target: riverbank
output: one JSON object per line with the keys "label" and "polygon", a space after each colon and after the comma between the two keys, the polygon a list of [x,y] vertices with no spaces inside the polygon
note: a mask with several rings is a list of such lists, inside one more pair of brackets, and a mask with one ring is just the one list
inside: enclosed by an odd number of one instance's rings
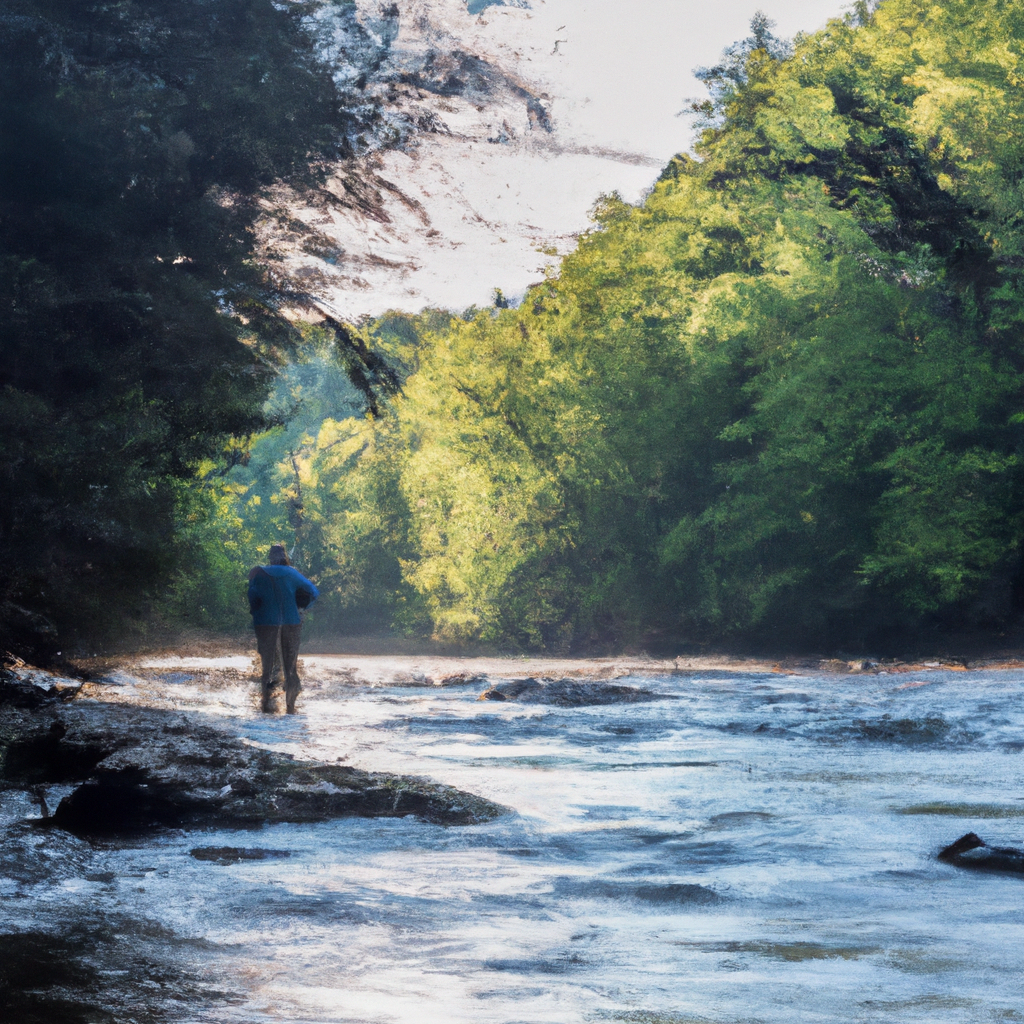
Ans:
{"label": "riverbank", "polygon": [[[0,927],[0,1019],[45,1024],[85,1024],[192,1019],[197,1008],[230,1001],[230,979],[203,965],[203,943],[184,942],[114,892],[142,892],[156,869],[148,867],[127,877],[109,868],[112,851],[150,848],[174,834],[194,836],[187,854],[214,870],[233,864],[275,863],[291,854],[261,839],[262,832],[284,824],[307,827],[343,818],[406,818],[443,827],[477,825],[508,813],[508,808],[460,789],[417,776],[356,768],[340,757],[317,760],[246,741],[232,720],[206,714],[226,689],[236,697],[243,713],[260,714],[245,674],[223,666],[193,678],[205,699],[205,708],[182,706],[182,674],[151,672],[123,662],[81,678],[57,675],[22,665],[0,673],[0,894],[8,905]],[[62,905],[85,888],[97,896],[68,916]],[[213,832],[220,838],[212,844],[202,839]]]}
{"label": "riverbank", "polygon": [[[428,645],[409,645],[413,650],[388,650],[387,642],[370,639],[341,648],[327,644],[310,644],[299,660],[307,674],[326,675],[360,685],[448,685],[470,681],[534,678],[565,678],[598,681],[637,676],[669,676],[681,673],[726,672],[739,675],[766,673],[802,675],[905,674],[914,672],[1004,670],[1024,668],[1024,651],[997,651],[961,657],[931,656],[910,659],[828,658],[812,655],[777,657],[725,654],[683,655],[669,658],[635,654],[583,657],[505,656],[489,654],[458,654],[447,648],[432,651]],[[116,657],[75,659],[74,666],[87,677],[101,677],[112,672],[137,670],[144,674],[171,670],[242,675],[259,674],[254,650],[242,640],[194,641],[183,647],[167,647]]]}

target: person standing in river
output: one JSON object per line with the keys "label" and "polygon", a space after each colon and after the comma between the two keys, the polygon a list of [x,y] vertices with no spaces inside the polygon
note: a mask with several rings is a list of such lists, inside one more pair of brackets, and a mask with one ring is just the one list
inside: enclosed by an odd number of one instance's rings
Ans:
{"label": "person standing in river", "polygon": [[284,545],[276,544],[270,547],[267,565],[254,568],[249,573],[248,597],[262,666],[261,687],[263,712],[273,711],[270,697],[275,660],[279,649],[285,678],[286,712],[295,714],[295,701],[301,688],[297,668],[301,629],[301,610],[309,607],[320,596],[317,587],[290,565]]}

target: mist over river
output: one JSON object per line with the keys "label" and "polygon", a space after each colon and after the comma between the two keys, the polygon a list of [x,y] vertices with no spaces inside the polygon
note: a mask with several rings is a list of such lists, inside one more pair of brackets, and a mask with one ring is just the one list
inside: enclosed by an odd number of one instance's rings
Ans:
{"label": "mist over river", "polygon": [[[108,1019],[231,1022],[626,1022],[985,1021],[1024,1019],[1024,879],[966,872],[937,862],[936,850],[970,830],[1005,847],[1024,839],[1022,671],[948,672],[840,677],[713,671],[614,680],[647,694],[590,687],[588,705],[534,687],[512,700],[477,700],[493,679],[441,686],[355,684],[342,658],[308,658],[299,716],[260,716],[245,677],[218,673],[215,660],[117,672],[76,699],[171,708],[293,757],[428,777],[501,803],[511,812],[486,824],[445,828],[410,817],[274,825],[254,830],[174,830],[92,842],[24,823],[39,812],[19,793],[3,793],[3,823],[9,841],[16,831],[45,871],[3,872],[2,931],[32,928],[70,937],[101,915],[109,928],[131,930],[133,950],[153,949],[162,967],[139,982],[154,992],[154,1017],[107,1005]],[[198,859],[189,851],[220,846],[274,851],[263,860],[227,863]],[[112,976],[145,970],[130,957],[101,967]],[[45,794],[51,805],[71,788],[54,786]]]}

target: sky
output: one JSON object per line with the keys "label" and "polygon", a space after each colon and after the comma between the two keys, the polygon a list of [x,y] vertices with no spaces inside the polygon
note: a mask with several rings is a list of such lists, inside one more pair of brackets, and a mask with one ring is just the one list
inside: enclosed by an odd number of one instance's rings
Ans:
{"label": "sky", "polygon": [[[499,69],[513,88],[481,100],[429,98],[423,102],[446,124],[449,133],[426,137],[409,150],[376,155],[362,173],[379,176],[385,217],[368,218],[358,210],[338,210],[329,224],[318,211],[317,226],[335,239],[346,255],[328,272],[332,282],[325,294],[335,309],[351,320],[397,308],[412,313],[429,305],[458,310],[491,303],[496,288],[514,299],[552,270],[590,224],[589,213],[601,193],[617,192],[632,203],[640,200],[668,160],[692,144],[691,120],[679,114],[705,92],[691,72],[698,66],[713,64],[725,46],[748,35],[750,18],[760,7],[777,23],[776,35],[818,30],[849,5],[839,0],[628,0],[508,0],[504,6],[464,0],[398,0],[400,15],[395,60],[414,63],[426,53],[469,51]],[[550,132],[531,124],[516,85],[541,98],[550,118]],[[360,15],[372,20],[384,6],[383,0],[357,0]]]}
{"label": "sky", "polygon": [[849,5],[831,0],[710,0],[630,0],[625,4],[611,0],[531,0],[530,10],[489,7],[483,17],[516,19],[516,33],[532,51],[524,51],[524,76],[550,82],[558,131],[577,138],[587,138],[610,148],[644,153],[664,162],[689,143],[688,122],[676,116],[689,98],[705,95],[701,84],[691,75],[694,67],[713,64],[725,46],[748,35],[751,17],[760,8],[777,23],[776,34],[789,37],[800,31],[815,31]]}

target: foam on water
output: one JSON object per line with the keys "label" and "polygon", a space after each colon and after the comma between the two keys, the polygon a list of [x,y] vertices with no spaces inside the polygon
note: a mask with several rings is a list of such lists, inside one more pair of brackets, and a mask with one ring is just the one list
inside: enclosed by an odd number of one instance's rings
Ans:
{"label": "foam on water", "polygon": [[[907,677],[824,678],[727,675],[621,680],[666,695],[661,701],[574,707],[476,700],[482,685],[414,689],[346,686],[333,677],[309,678],[299,717],[254,715],[246,687],[204,689],[201,679],[143,685],[276,750],[368,768],[428,776],[506,804],[516,812],[485,825],[447,829],[418,821],[347,819],[316,825],[278,825],[251,832],[166,833],[125,848],[96,849],[77,871],[108,882],[77,877],[22,886],[21,895],[38,907],[117,900],[186,940],[203,940],[207,967],[230,979],[235,998],[204,1012],[203,1021],[557,1022],[808,1021],[980,1021],[1024,1019],[1019,980],[1024,966],[1024,879],[971,875],[935,861],[937,848],[971,829],[1004,846],[1024,839],[1022,674],[929,672],[926,686],[907,687]],[[290,856],[222,864],[189,857],[191,848],[224,846],[290,851]]]}

